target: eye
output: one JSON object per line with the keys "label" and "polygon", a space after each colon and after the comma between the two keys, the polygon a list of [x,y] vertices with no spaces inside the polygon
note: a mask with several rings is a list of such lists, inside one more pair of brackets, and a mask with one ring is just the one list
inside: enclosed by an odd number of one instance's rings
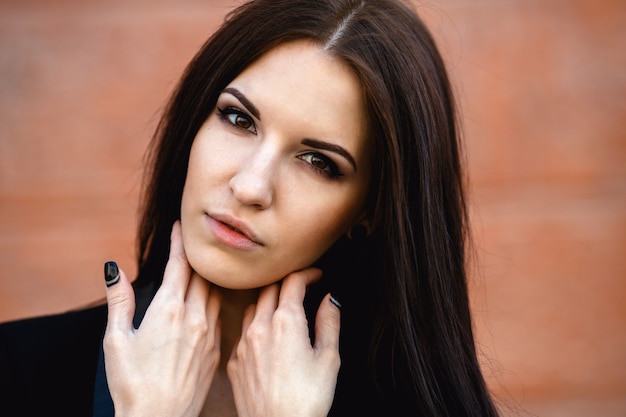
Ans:
{"label": "eye", "polygon": [[324,176],[331,179],[335,179],[343,175],[339,171],[337,165],[329,158],[322,154],[315,152],[309,152],[298,156],[298,158],[308,163],[315,171]]}
{"label": "eye", "polygon": [[232,107],[227,107],[223,109],[218,108],[219,116],[223,121],[230,124],[239,129],[248,131],[252,133],[256,134],[256,127],[254,122],[251,117],[244,112],[236,108]]}

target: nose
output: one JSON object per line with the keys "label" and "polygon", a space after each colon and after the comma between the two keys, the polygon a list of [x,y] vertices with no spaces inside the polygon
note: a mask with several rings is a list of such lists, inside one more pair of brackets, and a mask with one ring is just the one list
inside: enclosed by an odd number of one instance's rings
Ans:
{"label": "nose", "polygon": [[259,209],[265,209],[271,207],[274,197],[274,186],[273,182],[275,158],[267,152],[261,151],[249,158],[245,159],[235,174],[229,181],[230,188],[235,198],[242,204],[249,206],[253,206]]}

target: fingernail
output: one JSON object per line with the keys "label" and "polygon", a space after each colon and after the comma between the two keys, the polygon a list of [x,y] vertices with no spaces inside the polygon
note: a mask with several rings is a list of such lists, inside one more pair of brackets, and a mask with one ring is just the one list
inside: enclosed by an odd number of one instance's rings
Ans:
{"label": "fingernail", "polygon": [[111,261],[104,263],[104,274],[106,286],[109,287],[118,283],[120,279],[119,270],[116,262]]}
{"label": "fingernail", "polygon": [[337,307],[337,308],[341,310],[342,309],[342,305],[341,304],[335,296],[331,293],[329,298],[331,303]]}

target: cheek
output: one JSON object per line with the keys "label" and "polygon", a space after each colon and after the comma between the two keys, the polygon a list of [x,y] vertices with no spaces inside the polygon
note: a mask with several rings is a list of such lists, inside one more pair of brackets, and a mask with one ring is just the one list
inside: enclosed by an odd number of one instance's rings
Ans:
{"label": "cheek", "polygon": [[340,198],[324,200],[327,204],[322,204],[318,206],[310,204],[301,204],[294,208],[293,213],[298,214],[291,219],[288,229],[291,231],[289,240],[295,256],[297,255],[296,251],[307,254],[307,258],[312,258],[313,261],[320,257],[330,246],[353,226],[360,216],[363,205],[360,198],[355,195],[340,204],[329,204],[332,202],[336,203]]}
{"label": "cheek", "polygon": [[190,153],[187,176],[185,183],[184,191],[189,191],[193,193],[201,192],[205,190],[221,184],[228,180],[234,169],[237,154],[233,150],[233,146],[229,147],[227,139],[220,135],[220,133],[208,128],[204,128],[194,140]]}

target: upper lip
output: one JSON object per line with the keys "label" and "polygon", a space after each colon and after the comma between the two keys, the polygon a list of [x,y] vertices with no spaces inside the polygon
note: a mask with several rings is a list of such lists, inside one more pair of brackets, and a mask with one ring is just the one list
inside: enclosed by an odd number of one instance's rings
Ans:
{"label": "upper lip", "polygon": [[210,213],[209,216],[218,221],[230,227],[235,229],[245,236],[250,240],[260,245],[264,245],[263,244],[251,227],[243,221],[238,219],[235,217],[228,214],[222,213]]}

